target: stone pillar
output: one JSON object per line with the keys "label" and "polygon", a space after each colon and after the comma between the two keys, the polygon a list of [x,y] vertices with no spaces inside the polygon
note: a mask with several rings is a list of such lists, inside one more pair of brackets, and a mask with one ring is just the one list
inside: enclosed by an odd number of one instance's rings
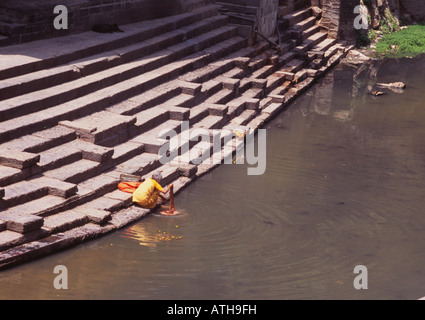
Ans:
{"label": "stone pillar", "polygon": [[322,17],[320,22],[320,26],[328,31],[328,36],[331,38],[337,39],[338,37],[339,26],[340,16],[340,0],[323,0],[322,10],[323,8]]}
{"label": "stone pillar", "polygon": [[259,6],[257,12],[257,25],[259,33],[267,37],[269,37],[274,34],[276,27],[278,10],[279,0],[260,0]]}

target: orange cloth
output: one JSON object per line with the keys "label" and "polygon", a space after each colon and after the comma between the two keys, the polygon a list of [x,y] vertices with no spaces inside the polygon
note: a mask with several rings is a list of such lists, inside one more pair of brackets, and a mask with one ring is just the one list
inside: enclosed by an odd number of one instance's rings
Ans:
{"label": "orange cloth", "polygon": [[132,193],[140,186],[142,182],[135,182],[132,181],[128,182],[120,182],[118,185],[118,189],[124,192],[128,193]]}

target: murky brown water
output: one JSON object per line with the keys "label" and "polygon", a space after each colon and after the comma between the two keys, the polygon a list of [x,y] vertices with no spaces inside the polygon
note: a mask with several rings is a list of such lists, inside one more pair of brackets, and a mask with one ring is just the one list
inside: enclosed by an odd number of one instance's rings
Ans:
{"label": "murky brown water", "polygon": [[[404,93],[389,92],[377,98],[365,94],[365,86],[369,78],[367,67],[353,81],[353,73],[359,69],[339,67],[316,85],[267,126],[267,170],[263,176],[247,176],[246,165],[224,165],[196,181],[177,196],[176,203],[182,215],[174,217],[150,216],[125,229],[73,249],[0,273],[0,299],[406,299],[417,299],[425,295],[425,214],[424,210],[425,188],[425,59],[385,61],[379,68],[378,82],[404,81],[408,87]],[[58,264],[67,266],[69,273],[68,290],[55,290],[53,268]],[[355,265],[365,265],[368,269],[368,290],[356,290],[353,286]]]}

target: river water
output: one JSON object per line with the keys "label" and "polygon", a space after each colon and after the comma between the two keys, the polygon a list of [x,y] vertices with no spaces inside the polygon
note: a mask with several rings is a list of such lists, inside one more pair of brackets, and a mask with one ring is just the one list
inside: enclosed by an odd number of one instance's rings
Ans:
{"label": "river water", "polygon": [[[153,214],[124,229],[69,250],[0,273],[0,299],[340,299],[417,299],[425,295],[425,215],[423,202],[425,198],[425,57],[413,59],[392,60],[356,67],[340,65],[310,89],[267,125],[267,166],[265,174],[260,176],[247,176],[247,165],[223,165],[192,183],[177,196],[176,204],[181,214],[172,218]],[[376,82],[404,81],[407,85],[406,91],[398,92],[382,89],[387,94],[375,97],[366,93],[367,85]],[[68,270],[68,290],[54,289],[55,265],[65,265]],[[353,284],[358,274],[353,272],[356,265],[367,267],[367,289],[356,290]]]}

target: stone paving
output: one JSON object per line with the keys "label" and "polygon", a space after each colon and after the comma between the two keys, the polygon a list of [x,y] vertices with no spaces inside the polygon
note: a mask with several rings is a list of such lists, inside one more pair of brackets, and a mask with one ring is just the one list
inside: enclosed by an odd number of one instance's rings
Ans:
{"label": "stone paving", "polygon": [[[220,14],[218,5],[209,5],[184,14],[123,26],[124,33],[108,35],[81,34],[1,48],[0,83],[0,268],[9,267],[68,248],[126,226],[152,212],[132,205],[131,196],[116,189],[122,173],[147,176],[157,170],[162,170],[165,184],[174,183],[176,193],[201,175],[219,165],[206,159],[202,163],[162,164],[157,152],[166,143],[157,138],[162,129],[179,131],[183,121],[189,121],[190,128],[256,130],[281,111],[320,76],[334,66],[349,51],[344,45],[329,37],[319,28],[310,8],[301,9],[281,17],[286,29],[280,35],[280,50],[275,50],[267,40],[248,47],[248,39],[239,35],[237,26],[229,23],[229,17]],[[232,144],[219,151],[220,160],[233,155],[236,147]],[[211,149],[212,145],[204,141],[188,146],[200,152]],[[181,145],[178,151],[181,157],[184,149]]]}

